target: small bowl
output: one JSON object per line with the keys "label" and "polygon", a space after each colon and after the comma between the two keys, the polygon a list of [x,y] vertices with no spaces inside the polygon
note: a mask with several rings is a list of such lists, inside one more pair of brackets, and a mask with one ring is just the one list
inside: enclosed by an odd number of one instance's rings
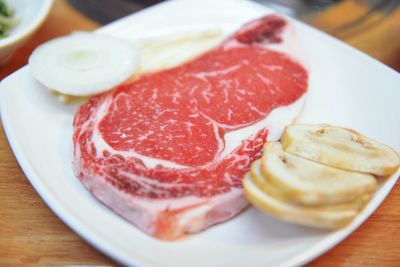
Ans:
{"label": "small bowl", "polygon": [[8,36],[4,38],[0,39],[0,64],[4,64],[10,58],[17,48],[19,48],[38,28],[43,22],[47,16],[52,6],[53,0],[8,0],[8,4],[14,9],[15,15],[14,13],[15,18],[19,20],[18,24],[10,31]]}

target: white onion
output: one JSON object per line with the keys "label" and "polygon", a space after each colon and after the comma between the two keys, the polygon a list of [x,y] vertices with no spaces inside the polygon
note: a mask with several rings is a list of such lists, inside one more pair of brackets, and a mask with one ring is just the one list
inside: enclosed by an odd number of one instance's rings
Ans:
{"label": "white onion", "polygon": [[129,78],[134,72],[138,64],[138,56],[134,46],[130,43],[117,38],[96,33],[78,32],[67,36],[54,39],[41,45],[35,49],[29,59],[29,67],[33,76],[41,83],[50,89],[52,89],[64,94],[79,96],[84,96],[96,94],[109,90]]}

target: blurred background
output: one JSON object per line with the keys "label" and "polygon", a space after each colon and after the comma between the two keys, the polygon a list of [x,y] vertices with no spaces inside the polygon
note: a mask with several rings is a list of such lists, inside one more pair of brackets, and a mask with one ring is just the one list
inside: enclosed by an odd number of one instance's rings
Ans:
{"label": "blurred background", "polygon": [[[374,57],[390,67],[400,71],[400,0],[252,0],[291,16],[295,17],[320,29],[336,37]],[[0,67],[0,79],[26,64],[28,56],[36,46],[52,38],[70,33],[75,30],[93,30],[112,21],[163,1],[157,0],[55,0],[46,20],[36,33],[24,44],[7,64]],[[8,0],[11,4],[14,0]]]}
{"label": "blurred background", "polygon": [[[393,12],[399,6],[400,0],[254,0],[254,1],[267,6],[280,12],[296,18],[300,19],[334,35],[340,37],[344,37],[363,32],[378,23]],[[92,19],[102,24],[106,24],[114,20],[152,5],[163,2],[159,0],[116,0],[112,1],[106,0],[69,0],[69,3]]]}

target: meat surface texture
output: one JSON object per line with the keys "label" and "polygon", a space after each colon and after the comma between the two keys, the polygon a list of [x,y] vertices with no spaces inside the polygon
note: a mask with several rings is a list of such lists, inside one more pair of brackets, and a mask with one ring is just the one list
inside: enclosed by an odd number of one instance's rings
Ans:
{"label": "meat surface texture", "polygon": [[251,162],[260,157],[262,148],[266,140],[279,138],[284,126],[292,122],[301,110],[308,84],[307,70],[294,58],[278,48],[285,47],[291,26],[286,20],[275,15],[269,15],[249,23],[214,49],[182,65],[169,69],[144,75],[132,82],[122,85],[110,92],[92,98],[78,109],[74,121],[74,163],[75,173],[92,194],[123,217],[154,237],[170,240],[176,239],[188,233],[195,233],[233,217],[242,211],[248,204],[242,193],[242,177],[249,170]]}

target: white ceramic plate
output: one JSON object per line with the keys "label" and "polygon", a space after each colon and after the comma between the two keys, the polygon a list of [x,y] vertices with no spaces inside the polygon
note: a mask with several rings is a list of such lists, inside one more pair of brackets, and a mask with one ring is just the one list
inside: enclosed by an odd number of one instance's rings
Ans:
{"label": "white ceramic plate", "polygon": [[34,1],[30,0],[8,0],[8,2],[15,12],[14,17],[19,21],[15,28],[12,29],[7,37],[0,39],[0,64],[4,64],[8,60],[10,59],[15,50],[21,46],[38,28],[43,22],[51,9],[52,4],[54,0],[38,0]]}
{"label": "white ceramic plate", "polygon": [[[0,89],[0,105],[3,123],[12,148],[23,170],[37,191],[55,213],[76,232],[100,250],[118,261],[128,265],[141,266],[281,266],[301,265],[313,259],[335,245],[351,233],[371,214],[387,195],[395,183],[400,173],[395,174],[382,185],[369,204],[352,224],[343,229],[333,232],[320,231],[281,222],[252,208],[226,223],[215,226],[204,232],[176,242],[165,242],[154,239],[141,232],[94,199],[74,175],[72,169],[72,118],[77,107],[60,104],[49,92],[34,81],[27,69],[23,68],[4,80]],[[400,146],[400,126],[398,104],[400,97],[400,75],[367,56],[316,30],[296,22],[299,35],[311,63],[310,91],[304,111],[299,121],[315,123],[325,122],[354,128],[399,150]],[[198,28],[218,27],[229,29],[237,27],[244,22],[271,11],[251,2],[243,1],[216,1],[212,0],[194,1],[181,0],[164,3],[106,26],[101,31],[123,37],[136,38],[168,32]]]}

